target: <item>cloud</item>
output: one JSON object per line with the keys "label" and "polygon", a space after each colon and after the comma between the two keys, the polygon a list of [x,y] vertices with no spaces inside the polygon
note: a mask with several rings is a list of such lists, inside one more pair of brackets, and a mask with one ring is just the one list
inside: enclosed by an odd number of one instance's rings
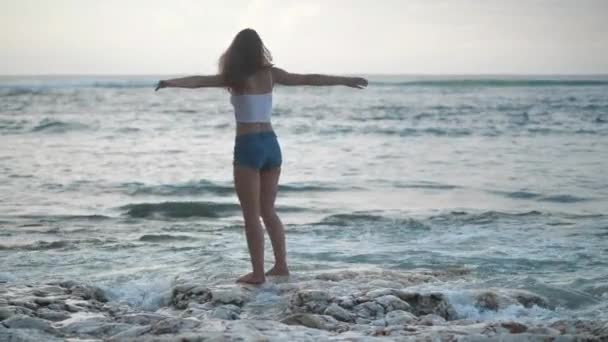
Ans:
{"label": "cloud", "polygon": [[289,0],[251,0],[247,5],[245,10],[239,21],[241,27],[251,27],[261,32],[265,32],[269,33],[278,31],[282,32],[289,31],[293,31],[297,25],[309,18],[317,16],[321,13],[321,7],[320,3],[311,1],[305,2],[301,2]]}

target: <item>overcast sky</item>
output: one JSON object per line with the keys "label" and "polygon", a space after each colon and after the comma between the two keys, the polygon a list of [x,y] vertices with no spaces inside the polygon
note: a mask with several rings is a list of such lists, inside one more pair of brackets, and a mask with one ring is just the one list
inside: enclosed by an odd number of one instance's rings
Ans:
{"label": "overcast sky", "polygon": [[443,74],[526,73],[608,73],[608,0],[288,0],[0,0],[0,74],[171,74],[214,73],[217,68],[217,59],[240,28],[255,28],[273,54],[276,65],[294,72]]}

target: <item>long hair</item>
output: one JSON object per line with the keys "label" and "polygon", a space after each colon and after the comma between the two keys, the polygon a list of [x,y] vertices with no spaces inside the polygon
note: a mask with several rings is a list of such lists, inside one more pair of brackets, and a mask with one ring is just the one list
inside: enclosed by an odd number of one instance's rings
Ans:
{"label": "long hair", "polygon": [[272,66],[272,57],[270,52],[263,43],[260,37],[256,31],[249,28],[242,30],[237,34],[228,48],[222,55],[219,60],[219,72],[223,79],[229,91],[240,91],[244,88],[245,82],[251,75],[263,68]]}

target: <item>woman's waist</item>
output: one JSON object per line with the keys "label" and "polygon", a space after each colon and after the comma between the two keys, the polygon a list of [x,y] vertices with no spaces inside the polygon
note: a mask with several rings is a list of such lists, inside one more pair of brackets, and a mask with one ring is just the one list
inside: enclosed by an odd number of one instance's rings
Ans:
{"label": "woman's waist", "polygon": [[270,122],[237,122],[236,127],[236,136],[254,133],[267,132],[272,132],[273,128]]}

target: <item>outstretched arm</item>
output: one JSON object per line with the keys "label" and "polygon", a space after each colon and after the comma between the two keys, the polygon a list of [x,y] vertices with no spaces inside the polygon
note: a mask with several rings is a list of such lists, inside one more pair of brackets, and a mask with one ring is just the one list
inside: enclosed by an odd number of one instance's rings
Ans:
{"label": "outstretched arm", "polygon": [[361,89],[362,88],[368,85],[368,81],[364,78],[358,77],[347,77],[317,74],[302,74],[290,73],[282,69],[273,66],[272,71],[274,81],[279,84],[291,86],[299,85],[320,86],[342,85]]}
{"label": "outstretched arm", "polygon": [[220,75],[210,75],[208,76],[191,76],[180,78],[176,78],[167,80],[163,80],[159,81],[157,85],[155,90],[168,87],[190,88],[211,87],[223,87],[224,83]]}

